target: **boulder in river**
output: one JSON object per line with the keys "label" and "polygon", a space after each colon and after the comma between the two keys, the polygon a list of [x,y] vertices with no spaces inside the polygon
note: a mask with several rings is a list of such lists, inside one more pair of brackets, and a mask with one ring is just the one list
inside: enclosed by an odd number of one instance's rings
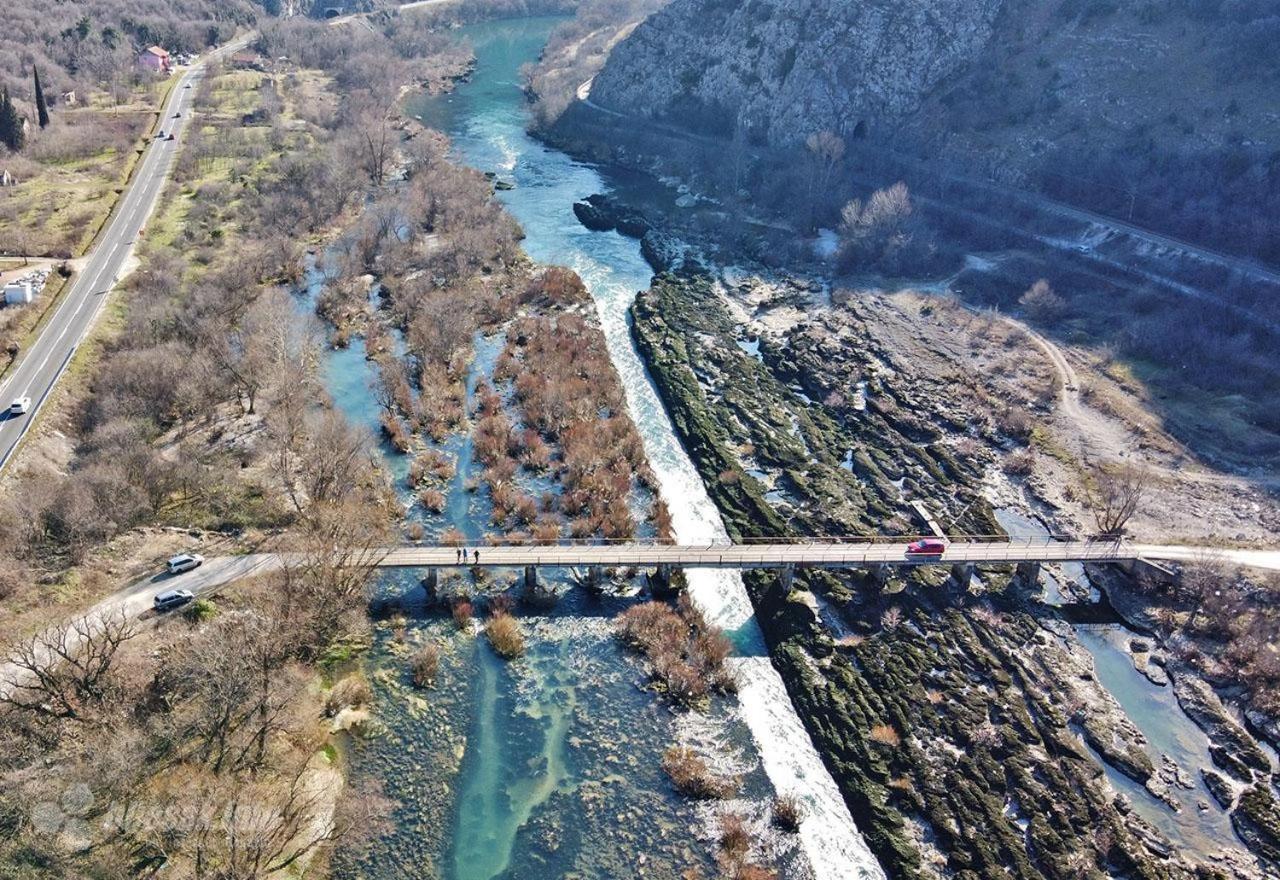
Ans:
{"label": "boulder in river", "polygon": [[1242,782],[1252,782],[1254,770],[1264,775],[1271,772],[1270,759],[1254,739],[1236,722],[1211,687],[1192,672],[1184,669],[1173,669],[1173,675],[1175,696],[1183,710],[1208,736],[1212,744],[1210,750],[1216,764]]}
{"label": "boulder in river", "polygon": [[574,203],[572,207],[575,215],[582,225],[594,231],[616,230],[623,235],[639,239],[652,229],[651,224],[642,214],[610,197],[602,194],[593,194],[582,201]]}
{"label": "boulder in river", "polygon": [[1231,809],[1235,800],[1235,791],[1229,780],[1218,772],[1207,768],[1201,768],[1201,774],[1206,786],[1213,797],[1223,809]]}

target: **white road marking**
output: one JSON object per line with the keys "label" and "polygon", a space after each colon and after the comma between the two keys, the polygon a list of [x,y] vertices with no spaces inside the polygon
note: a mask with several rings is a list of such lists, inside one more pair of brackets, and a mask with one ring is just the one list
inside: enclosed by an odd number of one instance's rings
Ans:
{"label": "white road marking", "polygon": [[[69,329],[77,331],[61,367],[54,374],[22,423],[15,438],[0,456],[0,471],[6,466],[88,331],[94,326],[145,221],[154,211],[171,169],[178,144],[176,136],[187,123],[184,114],[169,127],[175,135],[174,149],[166,151],[167,138],[154,140],[145,147],[133,181],[125,191],[105,226],[97,245],[87,256],[85,270],[73,283],[34,345],[23,354],[0,385],[0,391],[11,386],[24,388],[22,396],[29,395],[33,388],[39,389],[41,377],[53,356],[57,356]],[[215,50],[180,76],[161,115],[166,121],[185,110],[189,99],[187,85],[199,82],[203,76],[203,65],[210,59],[220,57],[243,46],[253,37],[251,33]],[[0,436],[13,433],[9,426],[18,426],[14,420],[0,421]],[[99,301],[87,321],[83,320],[86,303],[95,298]],[[104,275],[112,276],[112,282],[99,291]],[[33,370],[33,357],[40,354],[46,348]],[[55,326],[59,328],[56,336],[49,336]]]}

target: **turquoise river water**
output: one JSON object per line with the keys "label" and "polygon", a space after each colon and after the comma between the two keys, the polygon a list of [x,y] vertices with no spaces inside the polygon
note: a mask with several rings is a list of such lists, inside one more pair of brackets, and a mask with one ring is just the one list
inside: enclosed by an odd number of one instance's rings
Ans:
{"label": "turquoise river water", "polygon": [[[608,619],[621,605],[569,598],[541,617],[522,617],[530,635],[528,656],[514,665],[501,662],[480,639],[459,637],[450,623],[415,614],[378,627],[366,664],[378,700],[373,737],[358,739],[349,751],[356,770],[379,779],[397,804],[393,830],[365,854],[339,853],[335,875],[350,878],[428,878],[677,877],[689,867],[713,874],[705,811],[672,795],[659,769],[662,750],[673,740],[711,742],[744,777],[746,798],[762,802],[775,791],[794,793],[808,804],[797,852],[772,844],[790,875],[826,879],[883,877],[811,743],[767,657],[740,578],[728,572],[690,571],[690,591],[705,614],[732,634],[740,651],[732,661],[740,689],[736,701],[719,701],[705,716],[677,717],[637,686],[643,675],[611,639]],[[633,184],[530,138],[518,68],[536,58],[557,18],[531,18],[474,25],[460,32],[476,49],[475,73],[448,96],[411,98],[408,111],[451,137],[456,159],[514,185],[497,194],[528,235],[522,245],[533,260],[576,269],[593,295],[615,367],[681,541],[723,540],[724,526],[679,441],[630,338],[626,310],[652,276],[635,240],[582,228],[570,209],[578,198]],[[1197,767],[1207,765],[1207,739],[1178,708],[1171,694],[1135,672],[1123,648],[1127,633],[1118,627],[1078,627],[1077,636],[1094,657],[1100,679],[1150,739],[1152,755],[1168,754],[1197,784],[1177,793],[1183,809],[1175,814],[1125,777],[1109,771],[1110,781],[1173,841],[1203,854],[1233,837],[1227,818],[1202,788]],[[451,525],[473,540],[485,531],[489,512],[485,490],[467,491],[472,474],[470,443],[459,435],[441,446],[458,464],[442,515],[424,515],[403,483],[409,459],[383,448],[406,510],[433,536]],[[377,405],[368,391],[373,372],[359,338],[325,358],[325,382],[335,404],[354,422],[377,432]],[[403,662],[414,647],[431,640],[444,651],[437,688],[424,693],[409,688]],[[489,374],[503,340],[477,335],[467,391]],[[408,573],[384,577],[379,587],[386,596],[414,597],[417,580]],[[320,267],[309,269],[307,306],[326,282]],[[1023,519],[1005,524],[1012,534],[1043,527]],[[1058,598],[1057,581],[1049,581],[1046,599]]]}
{"label": "turquoise river water", "polygon": [[[740,651],[732,661],[740,687],[736,701],[719,701],[706,715],[678,718],[637,686],[643,675],[611,639],[608,619],[622,604],[570,598],[541,617],[526,617],[530,654],[516,664],[503,663],[479,639],[459,637],[450,623],[415,614],[379,626],[366,665],[378,700],[373,736],[357,740],[349,751],[356,770],[380,780],[397,804],[393,830],[365,854],[339,853],[335,875],[350,878],[429,878],[676,877],[690,867],[713,873],[705,812],[672,795],[659,769],[662,750],[673,740],[711,742],[746,779],[744,796],[761,803],[775,791],[796,793],[808,806],[797,851],[772,843],[789,874],[823,879],[882,877],[768,660],[740,578],[726,572],[690,571],[690,591],[705,614],[732,634]],[[576,269],[593,295],[615,367],[681,541],[723,540],[724,526],[680,443],[630,338],[626,309],[652,276],[635,240],[582,228],[570,209],[578,198],[634,183],[576,160],[530,137],[518,68],[536,58],[557,18],[531,18],[474,25],[460,32],[476,49],[475,73],[448,96],[411,98],[408,112],[451,137],[456,159],[514,185],[497,195],[527,233],[523,246],[533,260]],[[1136,673],[1123,648],[1127,635],[1120,627],[1078,627],[1077,636],[1094,657],[1100,679],[1150,739],[1153,758],[1167,753],[1197,784],[1177,793],[1183,809],[1175,814],[1119,773],[1107,772],[1112,783],[1175,842],[1202,853],[1233,838],[1227,818],[1203,789],[1196,770],[1207,763],[1207,739],[1178,708],[1170,693]],[[477,540],[489,522],[486,490],[468,491],[472,474],[470,442],[458,435],[440,446],[458,463],[442,515],[430,516],[417,509],[403,481],[409,459],[383,447],[405,509],[433,536],[450,526]],[[378,407],[369,392],[373,372],[359,338],[325,358],[325,383],[335,403],[354,423],[377,430]],[[409,688],[403,662],[414,647],[430,640],[444,649],[437,688],[424,693]],[[467,384],[469,395],[491,370],[503,339],[478,335]],[[384,576],[379,587],[385,596],[418,597],[413,573]],[[307,306],[326,282],[321,268],[310,267]],[[1020,519],[1006,524],[1012,534],[1043,527]],[[1046,599],[1058,597],[1056,581],[1049,581]]]}
{"label": "turquoise river water", "polygon": [[[690,867],[714,874],[708,809],[673,795],[660,770],[661,752],[673,741],[696,743],[745,779],[741,808],[758,817],[774,792],[794,793],[808,805],[798,840],[764,832],[765,846],[791,876],[823,879],[883,877],[768,661],[740,576],[697,571],[689,576],[691,594],[706,615],[731,633],[740,652],[731,662],[740,688],[734,700],[718,700],[706,714],[674,715],[660,700],[638,688],[644,676],[612,639],[609,618],[625,600],[587,600],[571,592],[543,616],[520,615],[529,637],[528,655],[505,664],[479,639],[455,634],[452,623],[414,613],[413,597],[422,598],[412,573],[385,576],[378,586],[383,595],[407,599],[406,614],[380,624],[364,664],[376,692],[372,735],[355,739],[348,753],[356,771],[378,779],[397,804],[392,830],[365,853],[338,853],[335,875],[350,878],[440,877],[455,880],[561,877],[678,877]],[[475,73],[448,96],[411,98],[408,111],[452,137],[455,159],[515,184],[498,195],[526,232],[525,251],[539,263],[566,265],[579,272],[593,295],[616,370],[681,541],[724,538],[723,524],[682,447],[631,341],[626,309],[652,276],[633,239],[584,229],[572,214],[572,202],[618,182],[527,135],[528,108],[519,84],[519,67],[536,58],[557,18],[533,18],[474,25],[460,32],[476,49]],[[425,516],[402,483],[408,460],[383,448],[407,512],[432,535],[450,526],[478,538],[488,521],[486,490],[468,491],[469,445],[458,437],[441,446],[459,463],[442,515]],[[376,431],[378,410],[368,391],[374,372],[358,339],[325,359],[325,382],[336,406],[355,422]],[[436,688],[422,693],[409,687],[404,658],[428,640],[444,651]],[[488,375],[502,339],[478,336],[468,387]],[[305,308],[326,283],[322,265],[310,267]]]}

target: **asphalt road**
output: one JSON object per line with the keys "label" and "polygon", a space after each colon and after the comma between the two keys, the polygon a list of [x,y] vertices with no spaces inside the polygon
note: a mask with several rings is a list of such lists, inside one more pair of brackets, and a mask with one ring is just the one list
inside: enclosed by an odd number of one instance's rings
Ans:
{"label": "asphalt road", "polygon": [[[165,107],[158,129],[166,133],[164,140],[157,136],[146,148],[135,173],[90,254],[53,315],[0,386],[0,471],[9,464],[18,446],[100,312],[130,256],[142,230],[154,210],[188,123],[196,85],[207,61],[243,47],[251,37],[244,36],[203,57],[179,76]],[[21,416],[9,413],[10,402],[21,397],[31,397],[31,410]],[[167,140],[172,131],[175,140]]]}
{"label": "asphalt road", "polygon": [[[181,574],[173,575],[160,571],[115,592],[74,618],[86,620],[89,629],[95,629],[110,618],[122,617],[133,621],[152,609],[155,595],[170,589],[186,588],[197,596],[207,595],[229,583],[275,570],[281,564],[281,556],[268,554],[249,555],[218,557],[206,561],[201,567]],[[0,662],[0,696],[8,695],[15,688],[29,682],[30,676],[12,662]],[[39,636],[34,650],[42,661],[50,655],[47,646],[39,643]],[[77,632],[67,632],[67,644],[74,649],[80,644]],[[56,633],[58,627],[46,631],[46,635]]]}

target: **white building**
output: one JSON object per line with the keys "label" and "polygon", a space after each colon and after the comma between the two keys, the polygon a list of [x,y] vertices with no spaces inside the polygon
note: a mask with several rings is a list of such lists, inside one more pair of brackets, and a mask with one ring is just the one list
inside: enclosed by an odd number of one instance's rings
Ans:
{"label": "white building", "polygon": [[27,304],[33,301],[35,294],[35,289],[31,281],[24,280],[11,282],[5,285],[3,289],[4,303],[8,305],[18,305]]}

